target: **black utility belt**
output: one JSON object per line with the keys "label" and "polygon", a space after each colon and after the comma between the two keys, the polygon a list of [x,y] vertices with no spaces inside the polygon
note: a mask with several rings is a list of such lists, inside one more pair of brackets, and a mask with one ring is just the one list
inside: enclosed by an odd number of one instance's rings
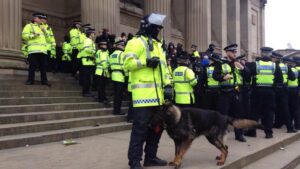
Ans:
{"label": "black utility belt", "polygon": [[205,92],[219,92],[220,90],[220,88],[205,88]]}
{"label": "black utility belt", "polygon": [[224,92],[235,92],[235,90],[236,92],[235,87],[221,87],[220,90]]}
{"label": "black utility belt", "polygon": [[96,59],[93,57],[81,57],[81,59],[87,59],[87,61],[92,60],[94,61]]}

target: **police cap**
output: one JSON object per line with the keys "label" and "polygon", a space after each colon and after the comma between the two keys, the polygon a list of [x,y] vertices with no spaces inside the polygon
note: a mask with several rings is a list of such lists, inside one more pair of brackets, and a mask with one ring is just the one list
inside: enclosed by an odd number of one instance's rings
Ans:
{"label": "police cap", "polygon": [[198,45],[193,44],[192,43],[191,48],[195,48],[196,50],[197,46]]}
{"label": "police cap", "polygon": [[43,14],[39,12],[35,12],[37,13],[33,13],[32,16],[35,17],[42,18],[43,16]]}
{"label": "police cap", "polygon": [[232,52],[237,51],[237,49],[238,45],[236,44],[231,44],[224,48],[224,51],[227,51],[225,52],[230,51],[234,51]]}
{"label": "police cap", "polygon": [[90,34],[91,33],[95,33],[95,29],[90,28],[86,30],[86,33]]}
{"label": "police cap", "polygon": [[46,14],[42,14],[42,19],[43,19],[47,20],[48,16]]}
{"label": "police cap", "polygon": [[270,47],[261,47],[260,49],[262,53],[271,53],[274,49]]}

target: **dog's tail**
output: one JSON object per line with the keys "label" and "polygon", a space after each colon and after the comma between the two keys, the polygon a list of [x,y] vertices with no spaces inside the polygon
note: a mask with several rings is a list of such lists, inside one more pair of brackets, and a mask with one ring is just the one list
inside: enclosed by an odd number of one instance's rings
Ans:
{"label": "dog's tail", "polygon": [[264,126],[253,120],[243,119],[236,119],[229,117],[228,118],[228,123],[234,127],[240,129],[264,129]]}

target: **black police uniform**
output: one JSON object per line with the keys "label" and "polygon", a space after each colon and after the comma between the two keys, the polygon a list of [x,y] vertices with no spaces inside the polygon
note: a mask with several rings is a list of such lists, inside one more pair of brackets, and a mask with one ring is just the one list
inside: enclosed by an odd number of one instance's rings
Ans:
{"label": "black police uniform", "polygon": [[[274,127],[276,128],[280,128],[285,124],[289,133],[291,133],[295,132],[295,131],[292,124],[292,120],[290,114],[289,107],[288,92],[287,85],[284,81],[276,82],[275,83],[275,97],[276,103],[275,116],[275,120]],[[291,71],[291,67],[288,66],[288,73],[287,71],[288,76],[288,80],[295,80],[295,76],[293,72]],[[276,63],[277,66],[279,66],[279,63]]]}
{"label": "black police uniform", "polygon": [[[252,87],[253,91],[251,97],[251,110],[250,119],[258,121],[261,117],[262,121],[263,126],[264,125],[265,129],[264,129],[266,136],[266,138],[272,138],[273,136],[273,123],[275,107],[275,97],[274,86],[268,86],[270,87],[262,86],[258,86],[256,83],[256,77],[257,73],[256,62],[253,62],[248,64],[248,68],[250,72],[252,78],[247,79],[249,80],[253,80],[252,83]],[[280,84],[283,80],[283,78],[282,73],[279,66],[277,64],[274,73],[274,84],[279,82]],[[252,129],[253,130],[248,130],[248,131],[245,135],[253,137],[256,137],[256,130]],[[259,58],[263,61],[271,61],[271,57],[266,56]],[[271,49],[266,49],[271,51],[273,50]]]}
{"label": "black police uniform", "polygon": [[[220,94],[218,98],[216,109],[218,111],[224,115],[229,116],[231,116],[237,118],[245,118],[245,115],[243,111],[241,98],[240,93],[236,88],[236,79],[237,79],[235,71],[236,67],[235,68],[234,62],[228,62],[228,64],[231,68],[232,72],[229,74],[233,75],[233,84],[226,86],[220,84]],[[222,65],[223,64],[219,63],[215,65],[215,68],[213,74],[213,78],[217,81],[221,82],[219,83],[226,81],[223,79],[225,75],[223,75],[222,70]],[[235,134],[236,140],[244,142],[246,141],[244,137],[243,136],[243,130],[241,129],[235,129]],[[240,75],[245,78],[249,73],[246,67],[244,69],[240,71]],[[227,47],[223,49],[225,50],[236,50],[237,44],[232,44],[234,45],[230,45]]]}

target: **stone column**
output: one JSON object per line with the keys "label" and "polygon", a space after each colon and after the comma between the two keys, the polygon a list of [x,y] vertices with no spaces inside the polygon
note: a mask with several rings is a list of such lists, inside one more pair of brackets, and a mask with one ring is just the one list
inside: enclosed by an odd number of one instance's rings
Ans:
{"label": "stone column", "polygon": [[164,38],[168,44],[169,41],[170,43],[171,37],[171,0],[145,0],[144,3],[144,14],[147,15],[151,13],[158,13],[163,14],[167,16],[164,22],[164,29],[162,30],[161,37],[162,35],[161,39]]}
{"label": "stone column", "polygon": [[261,10],[260,8],[261,12],[261,46],[265,46],[265,6],[267,2],[266,0],[262,0],[261,5]]}
{"label": "stone column", "polygon": [[249,0],[240,0],[240,14],[241,34],[240,39],[241,37],[241,49],[244,53],[248,54],[248,58],[251,62],[252,58],[252,56],[251,45],[252,38],[251,37],[251,1]]}
{"label": "stone column", "polygon": [[209,44],[211,43],[211,0],[187,0],[186,3],[186,9],[185,7],[186,15],[186,32],[185,36],[186,44],[186,48],[189,49],[192,44],[194,44],[198,46],[198,51],[203,51],[207,49]]}
{"label": "stone column", "polygon": [[117,34],[115,35],[119,36],[120,18],[120,9],[119,0],[81,0],[81,15],[82,21],[85,25],[85,23],[89,23],[93,26],[92,27],[96,29],[96,33],[98,31],[102,31],[103,28],[108,28],[112,34]]}
{"label": "stone column", "polygon": [[225,0],[211,0],[211,17],[212,31],[212,42],[223,49],[223,48],[227,46],[227,1]]}
{"label": "stone column", "polygon": [[[22,26],[22,19],[21,15],[22,1],[20,0],[1,0],[0,3],[0,59],[0,69],[25,69],[26,65],[24,61],[25,60],[20,51],[21,38]],[[1,70],[1,74],[5,71]]]}
{"label": "stone column", "polygon": [[[238,44],[241,49],[240,36],[240,31],[241,27],[240,20],[240,0],[227,0],[227,9],[229,9],[231,10],[227,10],[227,28],[228,40],[228,44],[230,44],[234,43]],[[238,50],[238,55],[240,54],[240,50]]]}

